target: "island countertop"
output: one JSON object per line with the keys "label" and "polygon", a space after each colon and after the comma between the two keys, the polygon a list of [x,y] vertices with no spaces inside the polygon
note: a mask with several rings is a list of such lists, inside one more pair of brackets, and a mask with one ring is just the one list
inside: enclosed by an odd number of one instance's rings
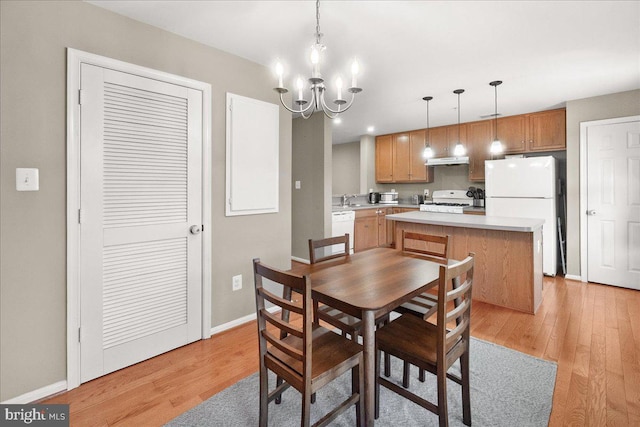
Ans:
{"label": "island countertop", "polygon": [[492,230],[520,232],[532,232],[541,229],[544,222],[544,219],[535,219],[504,217],[470,215],[416,211],[396,214],[386,215],[386,219],[394,221],[421,224],[425,224],[469,228]]}

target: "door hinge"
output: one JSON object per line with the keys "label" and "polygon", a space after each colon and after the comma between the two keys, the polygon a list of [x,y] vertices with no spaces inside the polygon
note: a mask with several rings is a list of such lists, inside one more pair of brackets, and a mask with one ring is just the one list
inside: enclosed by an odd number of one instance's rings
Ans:
{"label": "door hinge", "polygon": [[78,103],[79,105],[83,105],[84,103],[84,92],[81,88],[78,92],[79,92]]}
{"label": "door hinge", "polygon": [[81,340],[81,328],[78,328],[78,341],[80,344]]}
{"label": "door hinge", "polygon": [[82,209],[78,209],[78,224],[82,224],[83,222],[84,216],[83,211]]}

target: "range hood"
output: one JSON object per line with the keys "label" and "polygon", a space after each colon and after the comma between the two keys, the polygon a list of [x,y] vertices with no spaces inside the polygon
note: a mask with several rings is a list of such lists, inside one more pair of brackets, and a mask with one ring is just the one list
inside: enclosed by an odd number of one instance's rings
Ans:
{"label": "range hood", "polygon": [[469,156],[462,156],[460,157],[455,157],[433,158],[427,159],[426,165],[429,166],[450,165],[469,164]]}

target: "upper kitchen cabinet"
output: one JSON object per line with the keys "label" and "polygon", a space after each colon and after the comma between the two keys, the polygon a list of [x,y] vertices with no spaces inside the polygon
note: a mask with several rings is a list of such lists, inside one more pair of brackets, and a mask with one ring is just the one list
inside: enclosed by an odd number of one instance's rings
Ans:
{"label": "upper kitchen cabinet", "polygon": [[477,122],[467,123],[466,127],[467,135],[467,147],[469,158],[469,181],[484,181],[485,177],[485,160],[490,159],[490,145],[493,139],[493,121],[479,121]]}
{"label": "upper kitchen cabinet", "polygon": [[433,168],[426,168],[424,159],[422,158],[424,148],[425,138],[425,130],[419,130],[415,131],[376,137],[376,181],[381,183],[402,182],[433,182]]}
{"label": "upper kitchen cabinet", "polygon": [[505,154],[541,151],[547,151],[562,150],[566,149],[566,122],[565,109],[557,109],[528,114],[506,117],[498,119],[498,135],[504,147]]}
{"label": "upper kitchen cabinet", "polygon": [[504,153],[521,153],[526,151],[526,147],[528,124],[528,119],[526,115],[518,115],[516,116],[502,117],[497,120],[497,132],[500,140],[503,145]]}
{"label": "upper kitchen cabinet", "polygon": [[[459,139],[462,143],[466,148],[467,131],[466,124],[460,124],[459,130],[457,125],[452,125],[437,127],[429,129],[429,143],[434,153],[434,157],[436,158],[453,156],[453,150]],[[458,133],[459,131],[459,138],[458,137]]]}
{"label": "upper kitchen cabinet", "polygon": [[385,135],[376,137],[375,152],[375,171],[376,181],[381,183],[388,182],[394,182],[393,171],[393,163],[394,159],[393,152],[393,135]]}
{"label": "upper kitchen cabinet", "polygon": [[529,114],[529,130],[528,151],[543,151],[562,150],[566,149],[566,113],[565,109],[558,109]]}

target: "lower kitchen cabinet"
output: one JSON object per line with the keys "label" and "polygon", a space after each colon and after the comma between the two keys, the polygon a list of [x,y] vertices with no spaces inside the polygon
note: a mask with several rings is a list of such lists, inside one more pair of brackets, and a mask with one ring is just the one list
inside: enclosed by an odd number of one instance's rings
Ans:
{"label": "lower kitchen cabinet", "polygon": [[381,208],[356,210],[356,216],[354,226],[354,251],[356,252],[372,248],[389,245],[389,240],[386,215],[391,213],[391,209],[385,207]]}
{"label": "lower kitchen cabinet", "polygon": [[[395,227],[396,221],[387,221],[387,234],[388,244],[392,247],[396,247],[395,235],[396,225]],[[393,214],[403,213],[413,211],[418,211],[420,208],[401,208],[397,207],[391,209]]]}

